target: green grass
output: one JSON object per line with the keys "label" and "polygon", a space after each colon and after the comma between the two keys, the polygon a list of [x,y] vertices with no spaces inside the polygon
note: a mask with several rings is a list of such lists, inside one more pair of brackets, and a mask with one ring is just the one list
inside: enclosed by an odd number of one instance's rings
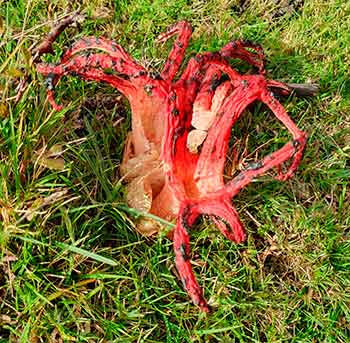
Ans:
{"label": "green grass", "polygon": [[[130,124],[130,112],[126,101],[120,101],[114,90],[106,86],[69,77],[60,82],[57,96],[67,109],[57,114],[47,105],[43,80],[35,71],[28,56],[30,47],[48,32],[52,20],[63,15],[69,1],[0,1],[0,338],[2,342],[349,342],[350,332],[350,99],[350,2],[338,0],[312,0],[286,12],[276,1],[175,0],[161,1],[94,0],[82,2],[87,18],[79,27],[67,29],[54,44],[56,55],[44,58],[55,62],[64,48],[80,37],[88,35],[104,35],[115,39],[143,64],[159,68],[167,55],[171,43],[159,47],[154,39],[168,26],[181,19],[190,20],[195,29],[186,58],[199,51],[216,50],[232,39],[247,38],[262,44],[266,50],[269,77],[290,82],[317,81],[320,85],[320,94],[312,99],[289,99],[285,105],[293,118],[310,136],[302,165],[293,179],[282,184],[267,176],[249,186],[234,200],[248,233],[247,241],[239,246],[229,242],[204,220],[192,234],[192,251],[199,256],[194,269],[214,310],[210,315],[201,314],[190,302],[176,277],[171,243],[164,234],[153,239],[142,238],[133,228],[135,218],[125,204],[125,189],[117,174],[124,143]],[[239,122],[250,150],[273,136],[280,127],[268,113],[253,112]],[[31,77],[21,101],[17,105],[11,99],[15,94],[19,75],[28,71]],[[61,159],[56,170],[46,161],[53,154]],[[283,130],[274,141],[275,146],[289,139]],[[241,11],[239,3],[245,4]]]}

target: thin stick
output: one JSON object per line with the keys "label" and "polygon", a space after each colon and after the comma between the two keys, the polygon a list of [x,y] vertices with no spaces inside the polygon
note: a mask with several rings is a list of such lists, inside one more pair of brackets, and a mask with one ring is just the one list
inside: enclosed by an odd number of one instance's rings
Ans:
{"label": "thin stick", "polygon": [[294,83],[286,83],[287,86],[292,89],[296,96],[301,97],[310,96],[314,96],[318,93],[319,89],[319,85],[315,83],[306,83],[302,84]]}
{"label": "thin stick", "polygon": [[53,52],[52,44],[65,29],[69,26],[76,22],[81,18],[80,15],[81,10],[78,10],[74,12],[69,16],[55,25],[44,40],[34,49],[32,53],[34,62],[38,62],[39,58],[45,53],[49,53],[52,54]]}
{"label": "thin stick", "polygon": [[[69,26],[73,24],[81,19],[81,10],[76,10],[78,11],[73,12],[66,18],[60,21],[53,27],[49,33],[41,42],[37,47],[32,50],[32,58],[34,63],[40,62],[40,58],[43,54],[48,53],[52,54],[53,50],[52,45],[61,33]],[[14,105],[15,107],[22,97],[26,89],[26,87],[30,79],[29,73],[27,72],[20,82],[17,88],[17,94],[15,97]]]}

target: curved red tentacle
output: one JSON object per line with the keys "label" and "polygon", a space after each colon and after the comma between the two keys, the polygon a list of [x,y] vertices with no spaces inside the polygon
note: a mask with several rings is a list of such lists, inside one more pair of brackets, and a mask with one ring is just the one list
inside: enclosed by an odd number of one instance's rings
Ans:
{"label": "curved red tentacle", "polygon": [[161,73],[161,77],[165,80],[171,82],[175,76],[178,71],[183,59],[185,51],[189,43],[190,38],[192,34],[192,27],[187,21],[182,21],[172,26],[165,32],[158,36],[158,42],[164,42],[169,39],[175,35],[177,35],[177,38],[173,44],[173,46],[165,63],[163,69]]}
{"label": "curved red tentacle", "polygon": [[113,68],[113,70],[124,70],[128,68],[126,65],[120,66],[118,61],[116,61],[109,56],[104,54],[93,54],[88,56],[76,56],[66,63],[57,65],[53,65],[42,63],[37,64],[37,71],[46,76],[47,76],[46,83],[48,91],[48,100],[55,110],[60,110],[64,107],[57,104],[54,99],[54,89],[57,82],[62,76],[72,74],[77,75],[88,80],[103,81],[107,82],[124,94],[127,95],[133,85],[129,81],[122,78],[116,75],[111,75],[104,72],[103,69]]}
{"label": "curved red tentacle", "polygon": [[[85,72],[91,75],[86,79],[91,79],[95,69],[110,69],[115,75],[113,86],[126,95],[132,86],[127,80],[131,78],[147,74],[145,68],[137,64],[126,52],[120,45],[113,41],[103,38],[87,37],[81,39],[67,49],[60,61],[56,67],[48,64],[42,63],[37,64],[37,70],[44,75],[48,76],[46,83],[48,90],[48,99],[55,110],[60,110],[64,107],[57,104],[54,99],[54,89],[56,84],[61,76],[71,74],[76,74],[84,77]],[[96,71],[96,80],[102,81],[100,71]],[[89,50],[99,50],[106,53],[90,53]],[[106,77],[110,80],[112,78]],[[107,75],[110,71],[106,72]]]}
{"label": "curved red tentacle", "polygon": [[[258,70],[260,74],[265,75],[265,55],[262,47],[259,45],[247,40],[236,40],[229,43],[222,48],[220,52],[223,57],[233,58],[237,58],[245,61],[249,64],[255,66]],[[247,47],[255,51],[255,53],[246,49]]]}
{"label": "curved red tentacle", "polygon": [[272,110],[275,115],[285,126],[292,135],[293,141],[294,150],[293,155],[288,159],[292,158],[292,162],[288,169],[284,174],[278,169],[277,180],[284,181],[293,176],[301,161],[306,144],[307,135],[302,131],[298,128],[288,115],[283,106],[279,102],[279,101],[272,96],[268,91],[262,93],[261,100]]}
{"label": "curved red tentacle", "polygon": [[146,71],[145,68],[136,63],[124,49],[124,48],[119,45],[115,41],[107,39],[103,37],[84,37],[75,42],[71,47],[66,50],[59,63],[62,64],[67,62],[76,55],[80,53],[85,53],[90,50],[96,50],[101,51],[107,53],[109,57],[117,60],[121,60],[128,63],[131,67],[138,71]]}
{"label": "curved red tentacle", "polygon": [[239,216],[233,205],[232,206],[231,198],[227,196],[221,196],[218,198],[211,198],[198,203],[196,206],[196,209],[199,213],[209,215],[210,218],[226,238],[236,243],[240,243],[244,241],[245,237],[243,226],[239,218]]}
{"label": "curved red tentacle", "polygon": [[173,236],[173,243],[174,247],[176,268],[177,268],[179,275],[185,289],[191,298],[194,304],[200,307],[201,310],[209,313],[210,309],[205,299],[204,299],[202,290],[197,281],[194,275],[190,260],[190,247],[189,228],[194,222],[198,215],[198,214],[188,203],[180,209]]}

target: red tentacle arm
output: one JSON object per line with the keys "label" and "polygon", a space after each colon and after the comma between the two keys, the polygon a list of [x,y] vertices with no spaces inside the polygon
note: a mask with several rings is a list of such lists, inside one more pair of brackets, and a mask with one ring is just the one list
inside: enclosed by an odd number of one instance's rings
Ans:
{"label": "red tentacle arm", "polygon": [[62,58],[60,64],[66,63],[68,61],[73,57],[79,53],[84,52],[84,53],[89,50],[95,50],[104,52],[108,54],[112,58],[118,60],[122,60],[126,61],[136,69],[141,70],[145,70],[142,66],[138,65],[122,47],[114,41],[107,39],[103,37],[84,37],[74,43],[71,47],[67,49]]}
{"label": "red tentacle arm", "polygon": [[173,236],[176,266],[184,286],[189,295],[194,303],[200,307],[202,311],[209,312],[209,307],[203,296],[203,292],[194,275],[190,260],[190,243],[189,234],[190,228],[193,224],[198,216],[202,214],[207,214],[225,237],[233,242],[240,243],[245,239],[245,234],[243,230],[243,226],[236,211],[231,203],[231,199],[227,196],[216,199],[206,200],[204,199],[195,203],[185,203],[180,210]]}
{"label": "red tentacle arm", "polygon": [[[229,43],[222,48],[220,52],[223,57],[236,58],[246,61],[249,64],[256,67],[260,74],[265,74],[265,55],[262,47],[259,45],[247,40],[236,40]],[[255,51],[255,52],[250,51],[245,48],[249,48]]]}
{"label": "red tentacle arm", "polygon": [[208,196],[208,199],[205,198],[196,204],[196,209],[200,214],[204,214],[209,215],[210,218],[226,238],[236,243],[241,243],[245,238],[245,234],[243,229],[243,225],[240,220],[237,212],[232,204],[231,197],[227,196],[220,196],[218,197]]}
{"label": "red tentacle arm", "polygon": [[[120,91],[124,93],[129,89],[133,87],[132,83],[128,81],[129,77],[125,76],[130,73],[130,69],[128,65],[122,64],[117,60],[106,54],[94,54],[87,56],[76,56],[65,63],[57,65],[44,64],[44,63],[37,64],[37,71],[47,76],[54,75],[57,79],[65,75],[77,75],[83,78],[95,80],[93,76],[95,72],[97,81],[116,80],[119,82],[117,83],[111,84],[116,88],[120,87]],[[105,75],[106,80],[102,80],[101,78],[101,74]],[[113,69],[110,71],[104,71],[108,69]]]}
{"label": "red tentacle arm", "polygon": [[[127,80],[132,76],[137,75],[143,70],[136,67],[127,61],[111,57],[110,55],[104,54],[92,54],[87,56],[75,56],[66,62],[57,65],[57,66],[41,63],[37,64],[37,71],[48,77],[46,81],[49,101],[56,110],[62,109],[62,106],[56,104],[54,97],[54,88],[60,77],[71,74],[72,75],[78,75],[83,78],[91,80],[110,82],[109,83],[114,87],[127,96],[134,85]],[[114,73],[113,77],[110,77],[110,73]],[[105,73],[105,77],[101,76]]]}
{"label": "red tentacle arm", "polygon": [[55,66],[56,65],[45,64],[41,63],[37,65],[37,70],[44,75],[47,76],[46,83],[48,94],[48,100],[55,110],[60,110],[64,107],[57,104],[54,98],[54,89],[57,82],[62,76],[72,74],[77,75],[85,79],[110,83],[114,87],[124,94],[126,95],[132,90],[132,84],[128,81],[114,75],[110,75],[97,68],[110,68],[115,64],[114,60],[110,59],[108,55],[101,55],[95,54],[90,56],[77,56],[67,63]]}
{"label": "red tentacle arm", "polygon": [[166,61],[160,76],[165,80],[171,82],[175,76],[178,71],[183,59],[185,51],[189,43],[190,38],[192,34],[192,28],[190,24],[186,21],[182,21],[172,26],[165,32],[161,34],[158,38],[158,42],[164,42],[166,41],[175,35],[177,35],[177,38],[174,43],[171,51]]}
{"label": "red tentacle arm", "polygon": [[217,193],[217,196],[224,195],[228,195],[232,197],[236,196],[244,187],[250,183],[255,179],[260,176],[264,174],[269,170],[277,167],[290,159],[296,152],[296,145],[294,141],[289,142],[283,147],[277,151],[265,157],[260,161],[256,162],[247,169],[243,171],[239,174],[232,180],[225,184],[224,190]]}
{"label": "red tentacle arm", "polygon": [[174,241],[175,261],[179,275],[185,289],[191,298],[194,304],[200,307],[201,310],[209,313],[210,309],[204,298],[202,290],[194,276],[190,260],[190,246],[189,229],[196,219],[198,215],[197,211],[189,204],[184,204],[179,213],[176,226],[174,230],[173,241]]}

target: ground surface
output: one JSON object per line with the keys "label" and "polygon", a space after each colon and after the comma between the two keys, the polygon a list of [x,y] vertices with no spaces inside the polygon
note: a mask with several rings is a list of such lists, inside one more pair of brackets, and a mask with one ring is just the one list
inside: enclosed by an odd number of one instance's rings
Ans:
{"label": "ground surface", "polygon": [[[58,98],[67,106],[63,112],[54,112],[47,103],[42,79],[31,64],[29,49],[48,32],[53,20],[63,15],[68,7],[68,0],[0,1],[0,342],[348,342],[350,333],[350,240],[349,236],[350,164],[349,66],[350,62],[350,3],[346,1],[231,1],[227,0],[193,1],[176,0],[158,1],[81,1],[87,18],[77,27],[68,29],[54,46],[56,54],[44,60],[56,61],[63,48],[82,36],[91,35],[111,37],[120,43],[138,60],[159,70],[171,44],[157,45],[154,38],[170,24],[182,19],[191,21],[195,29],[187,57],[201,51],[216,50],[232,39],[247,38],[264,45],[268,59],[268,74],[271,78],[292,82],[317,81],[320,85],[320,94],[312,99],[288,99],[285,104],[292,117],[309,135],[309,142],[300,170],[291,181],[280,183],[267,176],[252,184],[234,200],[248,233],[248,240],[240,246],[228,241],[204,219],[192,234],[195,271],[214,310],[210,315],[201,314],[192,304],[176,278],[171,243],[163,235],[154,239],[144,239],[133,230],[134,219],[125,204],[125,191],[117,173],[124,142],[130,123],[130,112],[126,102],[111,88],[71,77],[63,79],[58,88]],[[239,139],[236,143],[243,159],[245,146],[252,151],[270,139],[266,152],[290,139],[270,114],[253,107],[240,122],[235,132]],[[31,77],[22,99],[16,105],[13,99],[19,79],[27,70]]]}

